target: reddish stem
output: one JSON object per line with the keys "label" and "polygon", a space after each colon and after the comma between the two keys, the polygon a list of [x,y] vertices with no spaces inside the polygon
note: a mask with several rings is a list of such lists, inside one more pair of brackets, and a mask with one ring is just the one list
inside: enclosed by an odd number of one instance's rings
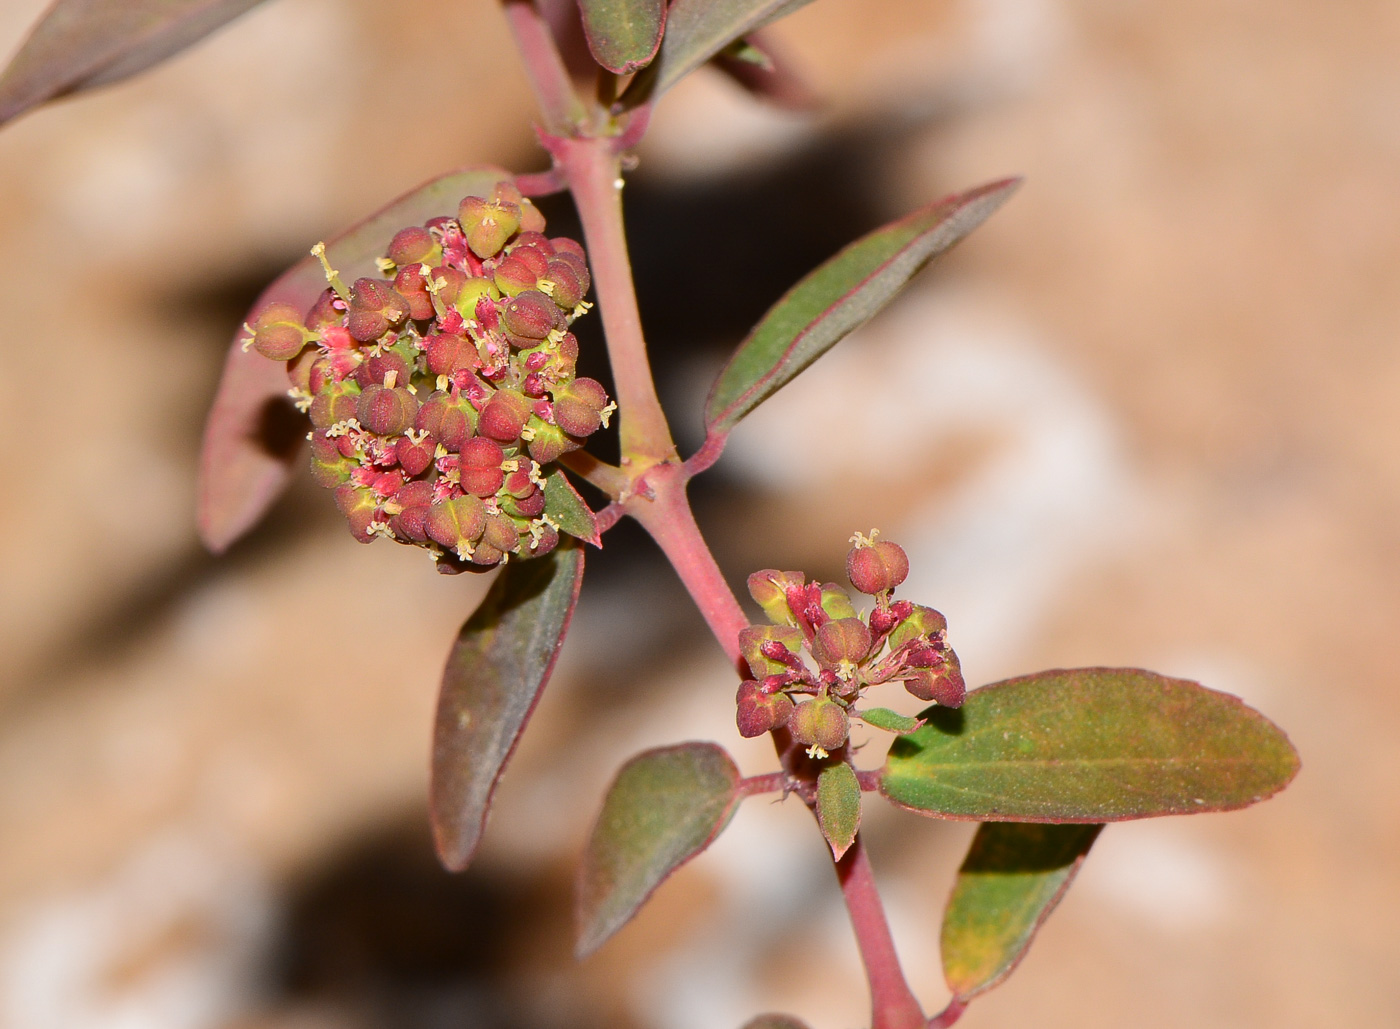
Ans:
{"label": "reddish stem", "polygon": [[872,1005],[872,1029],[925,1029],[926,1019],[903,974],[861,836],[858,832],[855,841],[836,865],[837,874],[868,978]]}
{"label": "reddish stem", "polygon": [[725,653],[736,669],[740,667],[739,634],[750,623],[722,575],[696,524],[686,496],[686,480],[679,464],[666,463],[653,466],[644,477],[651,496],[633,496],[624,507],[652,536],[675,569]]}
{"label": "reddish stem", "polygon": [[553,134],[564,134],[584,123],[588,115],[575,90],[547,23],[528,0],[505,0],[504,12],[513,35],[533,92],[544,116],[546,126]]}
{"label": "reddish stem", "polygon": [[621,164],[611,138],[552,138],[547,142],[572,191],[584,231],[611,364],[619,409],[619,434],[624,467],[633,463],[638,476],[654,463],[673,459],[676,451],[655,388],[646,351],[623,226],[621,199]]}

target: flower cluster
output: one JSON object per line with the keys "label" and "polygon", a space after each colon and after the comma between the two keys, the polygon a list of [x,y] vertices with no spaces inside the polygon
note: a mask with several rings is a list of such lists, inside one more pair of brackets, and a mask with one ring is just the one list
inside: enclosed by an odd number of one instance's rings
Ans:
{"label": "flower cluster", "polygon": [[748,577],[749,592],[773,624],[748,626],[740,635],[740,648],[754,678],[743,681],[737,693],[737,724],[742,736],[751,737],[785,727],[813,758],[824,758],[847,743],[852,716],[882,729],[907,733],[923,723],[882,708],[861,710],[854,707],[868,687],[898,680],[915,697],[951,707],[961,706],[966,690],[957,656],[946,643],[946,618],[936,610],[892,598],[893,591],[908,575],[908,559],[902,547],[857,532],[846,562],[848,578],[859,592],[875,597],[875,606],[864,619],[857,614],[849,594],[836,583],[806,582],[802,572],[762,570]]}
{"label": "flower cluster", "polygon": [[270,303],[247,325],[249,345],[270,359],[287,362],[294,400],[311,417],[312,473],[321,485],[332,490],[355,538],[370,543],[377,535],[430,549],[443,572],[490,567],[510,558],[545,555],[559,543],[560,504],[576,510],[581,501],[551,464],[605,424],[615,407],[598,381],[574,376],[579,344],[568,326],[591,306],[583,300],[591,282],[583,248],[574,239],[545,237],[543,215],[509,183],[501,183],[489,198],[470,196],[460,202],[457,218],[441,217],[396,233],[378,267],[387,278],[360,278],[347,287],[326,259],[324,246],[315,247],[330,285],[306,315],[286,304]]}

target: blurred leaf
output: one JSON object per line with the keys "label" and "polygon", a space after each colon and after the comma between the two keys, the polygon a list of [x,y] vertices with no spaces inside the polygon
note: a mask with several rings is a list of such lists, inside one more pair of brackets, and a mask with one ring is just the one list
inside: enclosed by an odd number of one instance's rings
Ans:
{"label": "blurred leaf", "polygon": [[946,980],[956,997],[966,1000],[1004,980],[1024,955],[1033,938],[1070,885],[1103,825],[1095,824],[1054,825],[1001,822],[981,825],[960,871],[943,919],[941,949]]}
{"label": "blurred leaf", "polygon": [[844,761],[822,768],[818,778],[817,795],[817,818],[823,835],[831,846],[834,858],[839,860],[854,842],[859,827],[861,814],[861,790],[854,769]]}
{"label": "blurred leaf", "polygon": [[923,724],[920,719],[899,714],[891,709],[877,707],[851,712],[857,717],[876,728],[900,734],[907,734],[918,728]]}
{"label": "blurred leaf", "polygon": [[[300,448],[270,449],[265,428],[270,410],[288,405],[286,367],[241,346],[247,334],[240,329],[235,335],[204,431],[198,484],[198,530],[207,549],[220,554],[261,518],[290,478],[290,462]],[[454,214],[462,196],[485,193],[510,174],[491,166],[452,171],[419,187],[328,243],[327,258],[348,282],[359,276],[379,275],[374,263],[399,229],[445,214]],[[327,285],[319,262],[309,254],[277,278],[256,300],[248,318],[271,302],[283,302],[307,311]]]}
{"label": "blurred leaf", "polygon": [[496,783],[553,669],[577,600],[583,569],[583,552],[577,545],[564,544],[544,557],[508,561],[478,610],[467,621],[449,653],[437,706],[431,767],[430,810],[438,856],[449,870],[460,871],[469,864],[480,839]]}
{"label": "blurred leaf", "polygon": [[544,489],[546,506],[545,513],[556,522],[560,531],[588,542],[597,547],[602,547],[595,515],[561,470],[556,470],[546,478]]}
{"label": "blurred leaf", "polygon": [[936,707],[924,711],[925,727],[893,741],[880,780],[881,791],[899,806],[940,817],[988,821],[1095,822],[1234,809],[1261,801],[1284,787],[1298,771],[1298,757],[1281,729],[1237,699],[1190,682],[1136,669],[1092,668],[1048,671],[973,690],[959,710]]}
{"label": "blurred leaf", "polygon": [[809,1029],[806,1023],[794,1017],[781,1014],[765,1014],[759,1016],[744,1025],[743,1029]]}
{"label": "blurred leaf", "polygon": [[757,98],[785,110],[808,111],[821,107],[821,98],[804,76],[776,48],[765,33],[755,32],[724,49],[712,59],[713,65],[740,86]]}
{"label": "blurred leaf", "polygon": [[613,73],[626,74],[642,68],[654,58],[661,42],[667,14],[665,0],[578,0],[589,49],[598,63]]}
{"label": "blurred leaf", "polygon": [[580,866],[577,884],[577,955],[581,958],[592,953],[636,913],[655,890],[675,869],[704,850],[725,827],[734,809],[740,777],[734,763],[724,750],[714,744],[693,742],[645,751],[625,763],[608,791]]}
{"label": "blurred leaf", "polygon": [[711,59],[735,41],[755,30],[805,5],[811,0],[674,0],[670,7],[665,34],[654,60],[631,84],[621,99],[622,105],[631,107],[659,97],[686,75]]}
{"label": "blurred leaf", "polygon": [[0,124],[48,100],[129,77],[181,51],[249,9],[262,0],[56,0],[37,23],[0,78]]}
{"label": "blurred leaf", "polygon": [[929,260],[950,248],[980,224],[1006,200],[1021,180],[1007,179],[931,204],[854,242],[805,277],[774,305],[739,347],[714,384],[706,404],[706,430],[712,437],[726,435],[735,424],[849,333],[884,307]]}

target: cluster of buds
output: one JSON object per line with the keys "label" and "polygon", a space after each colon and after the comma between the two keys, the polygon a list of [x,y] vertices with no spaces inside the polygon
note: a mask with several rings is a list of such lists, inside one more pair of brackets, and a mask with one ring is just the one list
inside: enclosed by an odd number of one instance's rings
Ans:
{"label": "cluster of buds", "polygon": [[748,626],[740,635],[740,647],[753,678],[742,681],[737,694],[737,725],[743,737],[754,737],[784,727],[812,758],[823,758],[847,744],[851,718],[859,718],[878,728],[907,733],[923,723],[882,708],[862,710],[856,706],[868,687],[896,681],[917,698],[951,707],[960,707],[966,692],[958,658],[946,643],[946,618],[935,609],[892,598],[893,591],[908,575],[908,559],[902,547],[857,532],[846,562],[848,578],[857,591],[874,597],[875,605],[866,617],[859,616],[847,591],[835,583],[806,582],[802,572],[762,570],[748,577],[748,589],[772,624]]}
{"label": "cluster of buds", "polygon": [[329,286],[306,315],[285,304],[270,303],[247,325],[249,345],[269,359],[287,362],[293,400],[311,417],[312,473],[321,485],[332,490],[355,538],[369,543],[379,536],[430,549],[443,572],[494,566],[510,558],[541,556],[558,545],[560,528],[546,484],[553,463],[607,423],[613,406],[600,382],[574,375],[579,343],[568,327],[591,306],[583,299],[591,282],[583,248],[572,239],[544,236],[545,220],[532,203],[506,182],[488,196],[462,199],[456,218],[441,217],[396,233],[378,267],[385,278],[359,278],[348,288],[317,246]]}

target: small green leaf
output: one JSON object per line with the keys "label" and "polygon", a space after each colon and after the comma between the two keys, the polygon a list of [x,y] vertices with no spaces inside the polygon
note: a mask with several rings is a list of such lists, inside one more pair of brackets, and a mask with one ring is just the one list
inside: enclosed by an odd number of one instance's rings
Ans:
{"label": "small green leaf", "polygon": [[818,777],[817,798],[817,815],[820,828],[832,849],[834,858],[839,860],[854,841],[859,828],[861,813],[861,791],[857,777],[851,766],[843,761],[822,769]]}
{"label": "small green leaf", "polygon": [[745,1024],[744,1029],[809,1029],[806,1023],[794,1017],[782,1014],[765,1014],[757,1017]]}
{"label": "small green leaf", "polygon": [[901,715],[890,709],[877,707],[858,711],[853,713],[868,724],[883,730],[900,734],[906,734],[912,732],[924,724],[922,719]]}
{"label": "small green leaf", "polygon": [[653,892],[675,869],[704,850],[728,823],[738,797],[739,773],[729,755],[715,744],[693,742],[646,751],[632,758],[622,767],[608,792],[584,854],[577,881],[577,954],[581,958],[591,954],[633,916]]}
{"label": "small green leaf", "polygon": [[448,657],[436,711],[430,781],[430,816],[438,855],[448,870],[459,871],[467,866],[479,842],[497,781],[551,674],[576,604],[583,570],[583,552],[577,545],[563,545],[544,557],[510,561],[500,573],[478,610],[465,623]]}
{"label": "small green leaf", "polygon": [[803,6],[811,0],[674,0],[669,9],[665,34],[654,60],[630,85],[621,99],[623,106],[632,107],[659,97],[686,75],[711,59],[735,41],[755,30]]}
{"label": "small green leaf", "polygon": [[561,470],[557,470],[546,477],[544,490],[545,498],[545,513],[557,524],[560,531],[600,547],[601,541],[595,515]]}
{"label": "small green leaf", "polygon": [[1103,825],[1095,824],[1054,825],[1003,822],[982,824],[961,868],[946,910],[941,932],[941,951],[946,981],[959,1000],[967,1000],[1001,982],[1022,958],[1038,930],[1067,890]]}
{"label": "small green leaf", "polygon": [[252,7],[262,0],[55,0],[0,76],[0,124],[51,99],[127,78],[183,50]]}
{"label": "small green leaf", "polygon": [[1190,682],[1136,669],[1090,668],[1050,671],[1002,682],[973,691],[959,710],[935,707],[922,713],[928,725],[892,743],[880,781],[881,791],[897,805],[938,817],[987,821],[1096,822],[1235,809],[1261,801],[1286,786],[1299,769],[1298,757],[1282,730],[1235,697]]}
{"label": "small green leaf", "polygon": [[744,341],[714,383],[705,408],[706,431],[713,437],[726,435],[735,424],[843,338],[885,306],[929,260],[953,246],[1001,206],[1019,184],[1018,178],[996,182],[933,204],[859,239],[809,274],[774,305]]}
{"label": "small green leaf", "polygon": [[626,74],[644,67],[655,57],[666,25],[667,12],[664,0],[578,0],[588,45],[596,61],[605,68],[617,74]]}
{"label": "small green leaf", "polygon": [[[236,331],[204,430],[199,469],[197,526],[202,540],[211,552],[221,553],[260,519],[291,478],[291,461],[298,452],[302,429],[292,434],[291,446],[278,447],[270,437],[269,422],[276,424],[277,413],[290,411],[285,367],[241,346],[248,334]],[[445,214],[453,214],[462,197],[473,194],[485,195],[500,181],[511,177],[504,170],[488,166],[457,170],[429,181],[327,243],[326,256],[345,279],[378,274],[374,263],[399,229]],[[250,316],[272,302],[287,303],[304,311],[309,309],[327,285],[319,262],[308,254],[271,283],[254,304]],[[294,415],[282,419],[298,425]]]}

